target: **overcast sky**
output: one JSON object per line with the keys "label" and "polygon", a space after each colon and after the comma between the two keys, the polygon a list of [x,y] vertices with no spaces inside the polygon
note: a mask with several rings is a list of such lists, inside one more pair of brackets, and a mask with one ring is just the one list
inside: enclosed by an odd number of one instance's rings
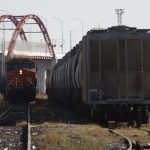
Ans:
{"label": "overcast sky", "polygon": [[83,21],[84,36],[89,29],[99,27],[106,28],[117,24],[117,18],[114,10],[118,8],[122,8],[126,11],[123,15],[123,24],[130,26],[135,26],[139,28],[150,28],[150,0],[0,0],[1,2],[0,6],[0,10],[6,10],[4,11],[0,11],[1,14],[6,14],[6,12],[12,13],[13,15],[17,15],[34,14],[40,16],[45,24],[47,19],[47,28],[51,39],[56,39],[61,40],[61,26],[60,22],[51,17],[57,17],[63,21],[64,31],[63,29],[64,35],[64,49],[68,51],[70,47],[70,32],[72,36],[72,46],[79,42],[81,38],[82,33],[81,22],[72,18],[78,18]]}

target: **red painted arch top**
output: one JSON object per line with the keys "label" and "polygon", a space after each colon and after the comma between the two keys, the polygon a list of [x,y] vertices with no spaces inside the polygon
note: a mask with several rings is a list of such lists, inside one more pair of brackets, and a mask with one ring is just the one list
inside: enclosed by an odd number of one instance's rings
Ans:
{"label": "red painted arch top", "polygon": [[8,47],[8,51],[7,58],[9,60],[12,58],[13,54],[13,50],[15,46],[17,38],[18,38],[19,34],[23,32],[23,27],[28,20],[31,19],[35,20],[35,21],[38,25],[42,32],[47,45],[48,45],[49,53],[50,51],[50,56],[51,58],[55,58],[55,55],[51,41],[47,31],[43,23],[39,17],[35,15],[31,14],[23,16],[19,22],[18,23],[12,37]]}
{"label": "red painted arch top", "polygon": [[[19,21],[13,16],[11,15],[4,15],[0,16],[0,23],[4,21],[6,19],[8,19],[17,27]],[[21,39],[27,41],[27,39],[23,30],[23,28],[20,33],[20,35]]]}

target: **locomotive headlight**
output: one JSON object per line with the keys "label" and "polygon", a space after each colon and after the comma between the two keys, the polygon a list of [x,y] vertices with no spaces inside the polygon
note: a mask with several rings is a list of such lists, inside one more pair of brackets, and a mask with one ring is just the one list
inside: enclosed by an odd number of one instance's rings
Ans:
{"label": "locomotive headlight", "polygon": [[20,76],[22,74],[22,70],[19,70]]}

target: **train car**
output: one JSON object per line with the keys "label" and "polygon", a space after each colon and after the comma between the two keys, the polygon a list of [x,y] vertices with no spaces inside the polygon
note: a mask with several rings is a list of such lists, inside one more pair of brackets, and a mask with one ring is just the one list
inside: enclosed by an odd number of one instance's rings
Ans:
{"label": "train car", "polygon": [[4,95],[5,93],[5,78],[4,77],[0,75],[0,93]]}
{"label": "train car", "polygon": [[134,120],[140,122],[147,123],[148,121],[147,109],[150,103],[150,36],[149,29],[137,29],[136,27],[120,26],[114,26],[107,29],[96,30],[92,30],[88,32],[86,36],[84,36],[81,42],[77,45],[62,58],[56,65],[53,71],[49,76],[47,82],[47,93],[50,100],[52,99],[57,100],[67,105],[75,107],[82,112],[98,118],[101,120],[116,120],[127,121]]}
{"label": "train car", "polygon": [[12,102],[13,103],[27,103],[35,100],[36,88],[37,79],[36,78],[36,66],[34,61],[26,58],[14,58],[7,62],[6,76],[6,91],[5,96],[6,94],[6,99]]}

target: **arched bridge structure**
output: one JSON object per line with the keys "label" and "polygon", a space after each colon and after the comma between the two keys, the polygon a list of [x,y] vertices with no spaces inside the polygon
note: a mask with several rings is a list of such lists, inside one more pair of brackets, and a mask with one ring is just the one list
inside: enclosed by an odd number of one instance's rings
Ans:
{"label": "arched bridge structure", "polygon": [[23,27],[27,21],[31,19],[35,20],[35,21],[41,30],[43,34],[46,44],[47,44],[50,55],[51,58],[55,58],[55,54],[53,49],[53,45],[52,44],[48,33],[46,28],[41,20],[38,16],[31,14],[23,16],[22,17],[20,21],[19,21],[13,34],[10,42],[8,47],[8,51],[7,58],[10,59],[11,59],[12,55],[13,55],[13,51],[15,46],[16,41],[20,33],[21,34],[23,31]]}
{"label": "arched bridge structure", "polygon": [[[1,16],[0,17],[0,23],[1,23],[7,19],[8,19],[17,27],[19,21],[17,20],[15,16],[9,15],[3,15]],[[20,31],[20,35],[21,39],[27,41],[27,39],[23,30],[23,29]]]}
{"label": "arched bridge structure", "polygon": [[[0,16],[0,23],[4,22],[6,20],[4,19],[9,19],[15,26],[15,28],[10,40],[9,42],[8,40],[8,45],[7,50],[8,50],[7,54],[6,61],[11,60],[14,56],[14,52],[16,51],[15,47],[17,43],[17,40],[20,34],[20,36],[22,41],[29,42],[26,35],[26,32],[24,32],[24,28],[25,24],[27,24],[28,21],[33,20],[38,26],[42,34],[45,41],[46,47],[48,50],[48,55],[35,55],[37,54],[30,56],[32,55],[23,55],[24,58],[25,57],[29,58],[34,59],[37,65],[38,71],[37,70],[38,84],[38,91],[43,92],[45,92],[45,78],[46,70],[48,70],[50,71],[54,66],[56,62],[56,58],[50,38],[47,30],[44,24],[41,19],[37,16],[33,14],[29,14],[29,15],[22,16],[4,15]],[[23,57],[19,55],[18,55],[16,56],[19,57]]]}

